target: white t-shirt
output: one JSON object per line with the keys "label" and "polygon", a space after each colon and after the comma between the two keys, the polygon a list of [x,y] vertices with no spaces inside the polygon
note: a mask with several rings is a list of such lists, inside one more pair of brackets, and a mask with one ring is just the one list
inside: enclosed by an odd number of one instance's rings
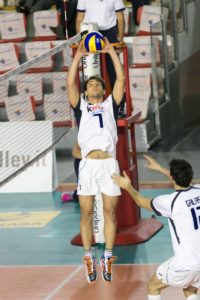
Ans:
{"label": "white t-shirt", "polygon": [[116,16],[116,12],[125,10],[124,2],[121,0],[78,0],[77,9],[77,11],[86,13],[85,14],[83,22],[84,23],[97,23],[98,25],[99,30],[106,30],[111,28],[115,26],[117,22]]}
{"label": "white t-shirt", "polygon": [[78,110],[80,111],[80,119],[78,137],[78,143],[81,149],[81,153],[83,158],[87,156],[88,153],[94,150],[100,150],[108,152],[112,157],[116,158],[116,146],[118,138],[117,133],[117,126],[115,118],[118,111],[114,112],[114,107],[118,107],[114,102],[112,95],[111,95],[101,103],[91,104],[82,97],[79,104],[75,109],[76,115]]}
{"label": "white t-shirt", "polygon": [[179,265],[189,270],[193,270],[200,271],[200,185],[194,185],[187,189],[183,190],[178,190],[168,195],[159,196],[152,200],[151,205],[154,210],[157,214],[168,218],[173,247],[176,259]]}

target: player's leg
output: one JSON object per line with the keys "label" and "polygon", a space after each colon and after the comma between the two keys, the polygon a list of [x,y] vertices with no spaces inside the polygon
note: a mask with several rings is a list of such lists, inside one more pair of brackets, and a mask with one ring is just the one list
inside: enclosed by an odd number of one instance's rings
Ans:
{"label": "player's leg", "polygon": [[93,228],[92,224],[93,218],[93,212],[94,196],[87,196],[79,195],[79,200],[81,212],[80,227],[82,240],[84,249],[87,250],[91,248],[92,238],[93,232],[92,234]]}
{"label": "player's leg", "polygon": [[95,258],[92,252],[92,247],[93,225],[93,212],[94,196],[87,196],[79,195],[79,200],[81,211],[80,228],[83,245],[84,250],[85,252],[83,260],[84,263],[86,268],[86,276],[88,283],[93,283],[97,280],[96,263]]}
{"label": "player's leg", "polygon": [[79,164],[78,168],[79,168],[78,172],[78,176],[77,193],[79,198],[79,202],[81,211],[80,224],[81,235],[84,249],[86,250],[90,250],[92,241],[93,229],[93,211],[95,190],[95,182],[92,177],[92,168],[93,166],[91,161],[87,159],[82,159]]}
{"label": "player's leg", "polygon": [[119,168],[117,160],[116,160],[112,158],[104,160],[104,164],[102,168],[103,172],[101,181],[99,181],[100,189],[102,195],[103,203],[104,224],[104,228],[105,246],[108,249],[112,249],[114,245],[115,239],[116,234],[117,224],[116,212],[119,199],[120,194],[121,196],[121,192],[120,187],[113,183],[112,176],[114,174],[119,174]]}
{"label": "player's leg", "polygon": [[161,300],[161,298],[160,294],[161,290],[169,286],[161,281],[163,280],[158,279],[157,275],[155,274],[157,273],[154,273],[150,280],[148,284],[148,300]]}
{"label": "player's leg", "polygon": [[104,224],[104,229],[105,243],[105,247],[108,249],[112,249],[114,245],[115,240],[117,223],[116,216],[116,211],[119,198],[118,196],[110,196],[103,194],[102,193],[103,200],[103,204]]}
{"label": "player's leg", "polygon": [[106,282],[110,283],[112,280],[112,264],[116,259],[116,257],[112,255],[112,252],[115,240],[117,224],[116,215],[116,211],[119,197],[117,196],[109,196],[105,194],[102,194],[103,198],[103,203],[104,225],[104,230],[105,244],[105,248],[104,255],[101,257],[100,262],[102,268],[102,272],[103,278]]}
{"label": "player's leg", "polygon": [[190,286],[184,289],[183,290],[184,294],[186,298],[186,299],[191,300],[200,300],[200,296],[198,295],[197,294],[198,289],[196,287]]}
{"label": "player's leg", "polygon": [[[198,289],[194,288],[198,286],[200,281],[199,272],[191,271],[188,270],[180,267],[179,263],[176,261],[176,257],[171,257],[171,258],[163,263],[157,268],[156,272],[152,277],[149,283],[148,288],[149,296],[148,300],[160,300],[161,298],[159,297],[160,291],[164,288],[168,286],[181,287],[181,288],[187,287],[184,290],[184,293],[187,299],[192,300],[200,300],[200,299],[197,295],[197,290]],[[191,284],[192,282],[194,287],[188,287],[187,286]],[[157,295],[157,298],[153,297]]]}

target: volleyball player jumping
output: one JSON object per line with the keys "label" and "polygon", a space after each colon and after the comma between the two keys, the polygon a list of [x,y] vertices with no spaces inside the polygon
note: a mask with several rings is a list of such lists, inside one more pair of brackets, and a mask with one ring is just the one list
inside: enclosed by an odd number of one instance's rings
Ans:
{"label": "volleyball player jumping", "polygon": [[95,195],[101,193],[103,200],[104,226],[105,246],[104,254],[100,260],[100,264],[102,268],[102,275],[104,280],[109,283],[112,281],[112,264],[116,257],[112,255],[112,251],[115,239],[116,231],[116,210],[118,202],[118,197],[121,193],[119,187],[112,182],[111,175],[114,173],[119,173],[118,163],[116,159],[117,129],[117,121],[119,106],[124,94],[125,77],[123,69],[118,56],[114,48],[106,39],[104,48],[102,52],[109,54],[113,62],[116,73],[116,79],[112,93],[104,101],[104,95],[105,83],[100,77],[92,76],[84,84],[86,98],[81,97],[75,80],[76,74],[81,60],[84,55],[88,54],[84,48],[82,40],[80,43],[67,76],[68,98],[74,110],[79,129],[78,134],[78,143],[81,149],[82,159],[79,166],[79,174],[77,191],[81,210],[81,218],[80,223],[81,235],[85,254],[83,261],[86,267],[86,276],[89,283],[93,283],[97,280],[96,260],[92,251],[92,240],[93,230],[92,226],[93,220],[93,207]]}

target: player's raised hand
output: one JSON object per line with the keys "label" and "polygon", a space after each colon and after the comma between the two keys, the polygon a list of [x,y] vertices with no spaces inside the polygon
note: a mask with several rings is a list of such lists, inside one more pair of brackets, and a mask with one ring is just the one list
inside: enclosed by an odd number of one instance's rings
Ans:
{"label": "player's raised hand", "polygon": [[115,174],[112,175],[113,182],[119,186],[120,187],[126,190],[128,190],[129,189],[131,185],[131,181],[129,177],[128,176],[124,170],[123,173],[124,176],[122,176]]}
{"label": "player's raised hand", "polygon": [[148,163],[144,166],[146,167],[153,170],[159,171],[161,167],[159,163],[154,159],[151,157],[147,155],[143,155],[143,156],[147,161]]}
{"label": "player's raised hand", "polygon": [[104,48],[99,52],[104,53],[109,53],[114,50],[114,48],[112,44],[110,43],[106,37],[104,37],[105,41],[105,45]]}
{"label": "player's raised hand", "polygon": [[84,45],[84,44],[83,40],[81,40],[78,46],[77,50],[76,54],[77,52],[77,56],[78,55],[81,57],[87,55],[88,55],[88,53],[85,48]]}

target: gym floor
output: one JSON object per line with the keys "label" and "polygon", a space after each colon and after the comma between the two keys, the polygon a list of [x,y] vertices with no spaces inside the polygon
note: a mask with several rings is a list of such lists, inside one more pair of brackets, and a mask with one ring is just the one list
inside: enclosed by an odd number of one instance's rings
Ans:
{"label": "gym floor", "polygon": [[[7,300],[47,300],[51,299],[60,300],[68,300],[93,299],[95,294],[95,299],[99,300],[103,297],[110,300],[118,299],[137,300],[147,299],[146,292],[147,282],[157,265],[170,257],[173,253],[166,219],[160,217],[156,218],[164,225],[159,232],[146,242],[137,245],[115,246],[113,253],[119,257],[113,269],[114,273],[113,284],[107,285],[102,279],[100,273],[97,282],[93,285],[89,285],[85,278],[85,271],[81,261],[83,254],[82,247],[72,245],[71,240],[79,231],[79,221],[80,211],[78,202],[70,202],[62,203],[60,191],[55,193],[27,194],[2,194],[0,202],[0,237],[1,241],[0,254],[0,299]],[[170,288],[163,292],[163,300],[184,299],[182,291],[178,289]],[[142,193],[147,196],[154,197],[161,193],[171,192],[171,189],[143,189]],[[103,245],[99,244],[94,248],[98,259],[103,253]],[[141,210],[142,219],[151,217],[151,213]]]}
{"label": "gym floor", "polygon": [[[159,218],[157,219],[165,225],[158,233],[145,243],[135,245],[123,246],[115,246],[114,250],[114,254],[118,256],[117,262],[114,266],[114,278],[113,283],[109,286],[103,282],[99,272],[98,280],[95,285],[90,285],[86,282],[85,275],[85,271],[81,261],[83,254],[82,247],[72,245],[70,241],[79,231],[79,221],[80,211],[78,202],[72,202],[62,203],[60,196],[60,192],[52,193],[30,194],[2,194],[0,202],[1,209],[0,216],[0,237],[1,241],[0,254],[0,299],[7,300],[65,299],[93,299],[95,292],[95,299],[101,299],[103,295],[107,299],[131,299],[135,300],[146,299],[146,283],[151,274],[155,269],[157,264],[167,259],[172,253],[170,239],[166,220]],[[181,291],[176,291],[169,289],[165,294],[166,299],[170,299],[175,300],[178,296],[180,300],[184,299]],[[142,190],[145,195],[153,197],[160,193],[167,192],[171,190]],[[98,244],[95,250],[97,258],[101,257],[103,250],[103,245]],[[152,215],[142,210],[142,218],[147,218]]]}

